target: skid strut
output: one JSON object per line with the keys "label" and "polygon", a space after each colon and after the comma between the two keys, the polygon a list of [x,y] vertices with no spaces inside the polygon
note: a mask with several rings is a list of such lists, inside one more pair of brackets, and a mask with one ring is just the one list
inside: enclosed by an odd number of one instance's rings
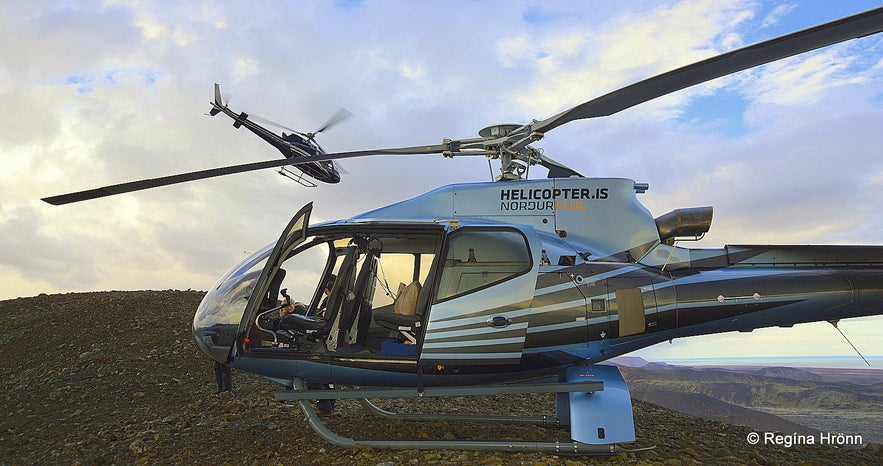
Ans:
{"label": "skid strut", "polygon": [[[293,389],[275,393],[277,400],[296,401],[305,415],[309,425],[320,437],[332,444],[346,448],[362,445],[380,449],[453,450],[502,450],[528,452],[544,452],[563,455],[606,455],[647,449],[626,449],[616,444],[635,441],[630,399],[625,383],[615,366],[591,366],[583,368],[574,368],[566,373],[567,382],[530,384],[451,387],[426,387],[422,392],[412,388],[384,388],[324,390],[305,390],[305,382],[300,378],[293,379]],[[571,441],[454,440],[440,439],[401,440],[395,439],[355,439],[342,436],[332,431],[320,421],[310,402],[315,399],[357,399],[373,414],[385,418],[407,421],[428,420],[527,423],[548,426],[571,426]],[[469,396],[519,393],[557,393],[557,416],[513,416],[489,415],[396,413],[386,411],[371,403],[367,398],[403,398]],[[605,382],[609,383],[612,393],[605,393]],[[584,412],[588,409],[599,413]]]}

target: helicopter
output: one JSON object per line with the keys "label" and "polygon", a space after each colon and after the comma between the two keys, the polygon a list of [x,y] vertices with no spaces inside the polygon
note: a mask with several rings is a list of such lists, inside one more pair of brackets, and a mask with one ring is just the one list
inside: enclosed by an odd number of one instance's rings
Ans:
{"label": "helicopter", "polygon": [[[558,126],[577,120],[607,116],[684,88],[787,57],[883,31],[883,7],[728,52],[633,84],[544,119],[524,124],[499,124],[480,129],[478,138],[444,139],[441,144],[335,153],[302,151],[299,156],[143,180],[44,198],[47,203],[58,205],[233,173],[375,155],[481,156],[501,162],[496,181],[452,184],[342,220],[311,224],[312,202],[295,214],[276,241],[251,254],[224,274],[208,292],[195,312],[191,334],[198,348],[214,361],[263,376],[283,387],[276,399],[297,402],[314,431],[325,440],[343,447],[366,445],[374,448],[545,451],[560,454],[595,454],[628,451],[622,444],[636,440],[628,386],[616,367],[597,363],[674,338],[825,321],[883,314],[883,246],[729,245],[718,248],[685,248],[678,241],[701,238],[712,227],[712,206],[680,208],[655,218],[638,199],[650,186],[625,178],[586,177],[546,156],[532,145]],[[318,398],[357,399],[374,414],[391,419],[502,422],[570,426],[570,442],[361,439],[346,438],[327,429],[309,403]],[[392,413],[379,408],[368,399],[555,392],[556,413],[543,416],[511,416]],[[532,164],[549,169],[548,179],[528,179],[524,176]],[[211,110],[223,111],[243,125],[250,121],[220,106],[218,85]],[[334,390],[309,390],[306,383],[337,384]]]}
{"label": "helicopter", "polygon": [[[229,108],[227,104],[223,103],[219,84],[215,82],[214,91],[214,99],[211,103],[212,107],[207,115],[214,116],[222,112],[234,120],[233,127],[238,128],[244,126],[258,136],[275,147],[287,158],[294,158],[310,156],[319,156],[325,153],[324,149],[316,143],[315,136],[351,116],[347,110],[341,109],[316,131],[309,133],[302,133],[283,126],[291,133],[278,135],[253,121],[246,112],[236,113]],[[282,166],[278,173],[306,187],[317,187],[315,183],[303,177],[305,175],[318,181],[332,184],[340,182],[340,174],[331,159],[295,165],[303,174],[299,176]]]}

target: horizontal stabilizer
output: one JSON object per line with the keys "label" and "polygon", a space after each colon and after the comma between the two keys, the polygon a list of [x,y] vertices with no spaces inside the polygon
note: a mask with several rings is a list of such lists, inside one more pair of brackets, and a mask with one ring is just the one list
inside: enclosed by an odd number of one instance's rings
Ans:
{"label": "horizontal stabilizer", "polygon": [[234,121],[233,127],[238,128],[242,125],[245,120],[247,120],[249,115],[244,112],[241,112],[238,117],[239,118]]}

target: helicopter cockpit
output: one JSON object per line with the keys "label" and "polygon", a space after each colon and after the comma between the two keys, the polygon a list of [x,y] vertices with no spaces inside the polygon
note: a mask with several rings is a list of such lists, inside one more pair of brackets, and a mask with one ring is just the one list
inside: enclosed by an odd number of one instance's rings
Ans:
{"label": "helicopter cockpit", "polygon": [[[443,230],[438,224],[405,232],[365,231],[361,228],[320,228],[312,232],[277,265],[273,267],[268,286],[253,316],[243,317],[250,297],[266,264],[273,245],[268,245],[231,269],[205,297],[194,318],[194,337],[203,352],[222,362],[226,362],[239,328],[246,326],[244,341],[246,351],[281,352],[369,351],[378,352],[393,331],[372,318],[376,314],[395,313],[396,297],[403,294],[399,291],[414,283],[425,284],[441,241]],[[409,318],[422,318],[431,289],[426,288],[418,305],[414,299]],[[400,334],[400,340],[413,344]]]}
{"label": "helicopter cockpit", "polygon": [[282,140],[304,151],[309,155],[319,155],[325,152],[316,144],[316,143],[296,133],[290,134],[282,133]]}
{"label": "helicopter cockpit", "polygon": [[[441,241],[442,227],[432,225],[427,228],[390,229],[342,228],[328,227],[315,230],[283,259],[270,279],[269,295],[279,292],[282,296],[278,303],[260,308],[247,335],[247,350],[264,351],[324,352],[329,351],[358,352],[378,352],[392,330],[373,317],[395,311],[398,300],[398,310],[402,313],[401,289],[418,287],[426,283]],[[410,316],[422,316],[427,305],[429,288],[419,296],[414,296]],[[288,306],[289,302],[302,302],[304,306]]]}
{"label": "helicopter cockpit", "polygon": [[[525,275],[535,269],[535,257],[523,232],[511,227],[474,225],[453,228],[434,222],[421,223],[335,223],[286,233],[274,248],[269,245],[234,267],[205,297],[194,319],[194,337],[203,352],[222,362],[228,362],[233,346],[253,355],[268,354],[313,355],[318,354],[416,358],[425,332],[430,324],[429,311],[432,306],[455,307],[441,312],[460,315],[471,311],[460,307],[458,298],[485,294],[490,287]],[[527,278],[531,286],[512,285],[532,293],[534,278]]]}

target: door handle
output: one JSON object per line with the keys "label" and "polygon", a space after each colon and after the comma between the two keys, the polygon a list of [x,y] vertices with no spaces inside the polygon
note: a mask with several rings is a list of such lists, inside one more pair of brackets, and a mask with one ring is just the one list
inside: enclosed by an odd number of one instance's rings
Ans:
{"label": "door handle", "polygon": [[490,318],[486,321],[488,326],[495,328],[504,328],[509,326],[511,322],[507,317],[501,315],[497,315]]}

